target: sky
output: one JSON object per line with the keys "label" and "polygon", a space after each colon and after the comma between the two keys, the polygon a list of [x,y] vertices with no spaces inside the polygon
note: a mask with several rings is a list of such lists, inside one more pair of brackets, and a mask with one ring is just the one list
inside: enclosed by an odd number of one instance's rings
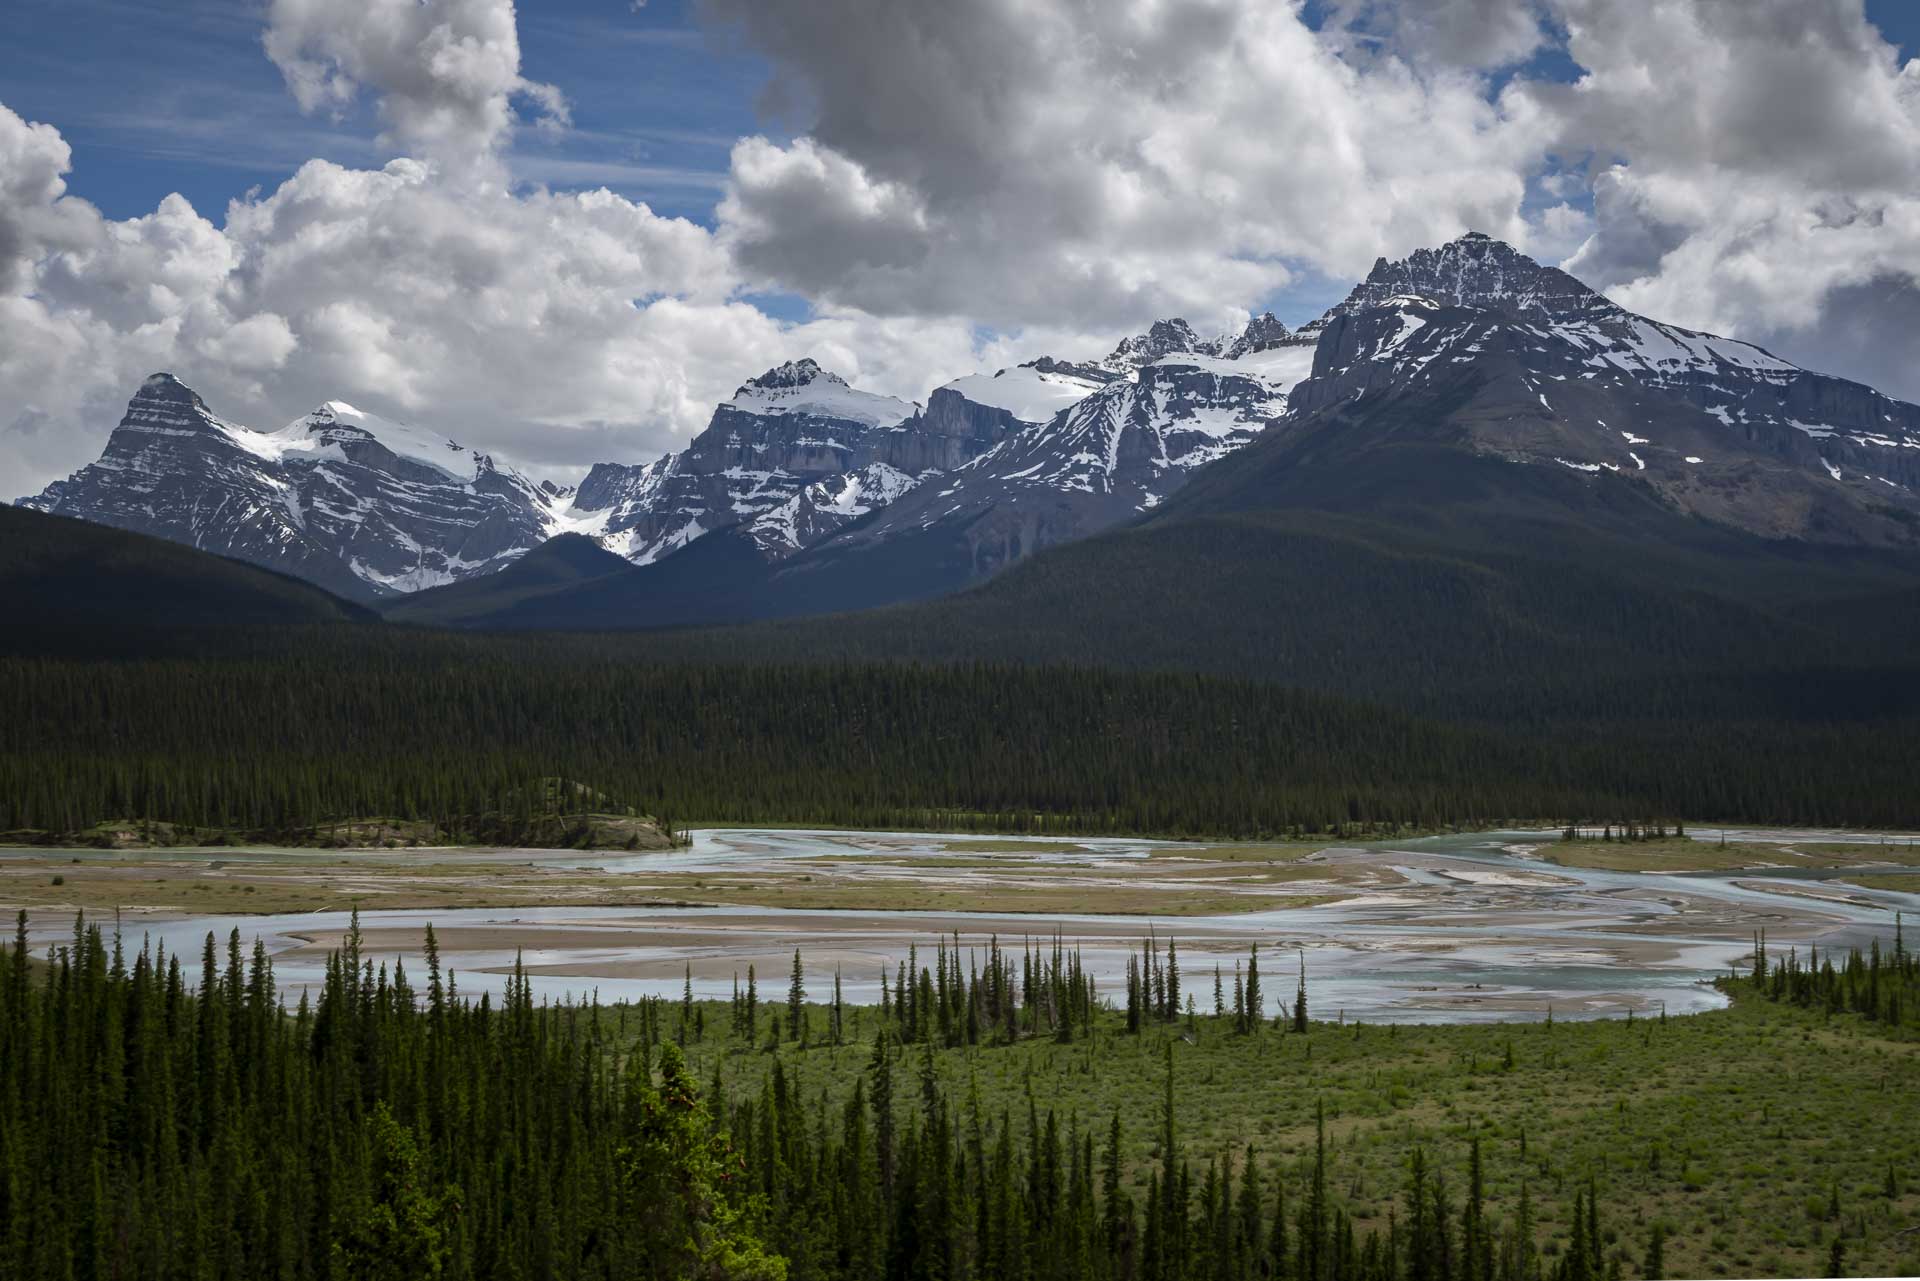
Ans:
{"label": "sky", "polygon": [[916,400],[947,379],[1044,355],[1088,359],[1166,315],[1222,331],[1267,308],[1296,325],[1338,300],[1373,263],[1477,229],[1498,236],[1659,319],[1761,342],[1788,358],[1920,400],[1920,5],[1898,0],[808,0],[236,0],[9,0],[9,40],[0,43],[0,497],[26,494],[94,459],[143,376],[174,371],[226,418],[271,430],[331,397],[438,430],[542,477],[572,479],[594,461],[641,462],[685,443],[741,381],[781,361],[810,355],[860,386]]}

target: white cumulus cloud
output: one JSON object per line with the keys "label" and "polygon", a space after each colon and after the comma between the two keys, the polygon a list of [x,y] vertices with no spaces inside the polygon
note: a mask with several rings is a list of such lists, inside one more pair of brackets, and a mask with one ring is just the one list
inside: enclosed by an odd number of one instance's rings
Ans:
{"label": "white cumulus cloud", "polygon": [[503,142],[515,119],[513,100],[517,97],[531,105],[540,119],[560,125],[568,121],[568,105],[558,87],[523,79],[515,10],[510,0],[269,0],[263,45],[303,111],[341,111],[364,89],[376,97],[392,143],[401,149],[433,157],[453,168],[485,163]]}
{"label": "white cumulus cloud", "polygon": [[1296,6],[1259,0],[983,0],[966,6],[832,0],[797,7],[777,0],[709,0],[715,18],[738,29],[775,67],[767,105],[805,104],[804,135],[785,145],[750,137],[735,147],[721,230],[744,270],[781,287],[882,314],[963,315],[994,325],[1085,324],[1098,317],[1117,330],[1176,312],[1210,325],[1289,282],[1298,263],[1344,274],[1363,273],[1372,261],[1477,228],[1524,242],[1526,178],[1553,125],[1525,98],[1489,98],[1484,78],[1449,66],[1426,68],[1395,55],[1342,58],[1340,42],[1310,28]]}

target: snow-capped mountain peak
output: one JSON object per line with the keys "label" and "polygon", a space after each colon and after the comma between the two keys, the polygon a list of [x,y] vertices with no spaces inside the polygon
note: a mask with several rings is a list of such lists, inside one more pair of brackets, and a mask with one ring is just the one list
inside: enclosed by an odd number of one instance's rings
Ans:
{"label": "snow-capped mountain peak", "polygon": [[892,426],[910,416],[917,407],[909,402],[856,389],[838,375],[824,369],[809,357],[780,365],[744,383],[726,405],[745,413],[763,415],[797,414],[861,424],[868,427]]}
{"label": "snow-capped mountain peak", "polygon": [[1346,314],[1387,303],[1396,297],[1419,296],[1525,319],[1552,323],[1615,313],[1621,309],[1577,279],[1556,268],[1544,266],[1506,243],[1477,232],[1470,232],[1442,246],[1417,250],[1401,260],[1378,259],[1370,273],[1332,313]]}
{"label": "snow-capped mountain peak", "polygon": [[[1674,326],[1632,313],[1565,274],[1485,236],[1471,236],[1380,265],[1313,328],[1320,332],[1312,375],[1291,396],[1296,430],[1324,410],[1349,423],[1378,414],[1404,432],[1435,426],[1452,443],[1511,462],[1579,472],[1599,483],[1644,483],[1678,508],[1771,537],[1889,537],[1896,524],[1876,516],[1920,487],[1920,407],[1891,400],[1867,387],[1801,369],[1756,345]],[[1852,485],[1853,494],[1832,492],[1831,485]]]}
{"label": "snow-capped mountain peak", "polygon": [[267,433],[224,423],[221,429],[236,445],[264,461],[275,464],[297,458],[316,463],[326,458],[362,460],[362,456],[389,469],[413,465],[428,468],[446,480],[465,485],[475,482],[482,470],[492,468],[492,459],[437,434],[360,410],[342,400],[329,400],[276,432]]}
{"label": "snow-capped mountain peak", "polygon": [[144,380],[99,460],[22,504],[165,537],[233,557],[294,572],[348,596],[374,596],[438,585],[498,568],[546,538],[556,498],[518,473],[497,468],[489,457],[430,432],[364,412],[341,400],[328,401],[277,431],[264,432],[218,417],[179,378],[161,372]]}
{"label": "snow-capped mountain peak", "polygon": [[[1288,389],[1312,370],[1313,348],[1296,345],[1263,348],[1238,359],[1225,359],[1192,340],[1192,328],[1168,322],[1121,346],[1131,377],[1103,369],[1099,376],[1078,378],[1090,390],[1043,421],[1026,421],[985,453],[950,474],[927,478],[866,525],[843,535],[839,545],[866,547],[898,538],[957,539],[975,574],[993,572],[1047,545],[1085,536],[1151,510],[1184,485],[1195,469],[1245,446],[1287,411]],[[958,382],[936,392],[929,407],[941,404],[941,393],[964,387],[975,397],[994,395],[1015,370]],[[1025,368],[1039,391],[1041,378],[1066,380],[1075,367],[1051,362]]]}
{"label": "snow-capped mountain peak", "polygon": [[600,464],[591,471],[558,519],[559,527],[597,537],[604,546],[640,564],[650,563],[709,533],[742,525],[766,557],[778,560],[882,503],[901,490],[898,475],[918,476],[931,464],[909,457],[923,437],[919,405],[859,389],[808,357],[779,365],[743,383],[732,398],[719,404],[705,429],[683,450],[642,465]]}

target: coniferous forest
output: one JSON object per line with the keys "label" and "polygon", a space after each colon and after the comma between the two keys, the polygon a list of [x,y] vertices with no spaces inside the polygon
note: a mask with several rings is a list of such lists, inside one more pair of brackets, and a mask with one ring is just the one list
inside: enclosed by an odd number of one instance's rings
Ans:
{"label": "coniferous forest", "polygon": [[1895,682],[1829,680],[1811,701],[1797,679],[1762,688],[1705,680],[1592,682],[1577,694],[1524,670],[1478,714],[1421,715],[1260,679],[1002,664],[701,662],[653,657],[646,641],[614,637],[483,637],[342,626],[177,631],[11,631],[0,656],[0,831],[76,831],[104,821],[149,820],[237,830],[258,840],[366,816],[442,821],[528,809],[544,780],[569,779],[589,803],[673,821],[1236,836],[1676,818],[1803,825],[1920,824],[1906,764],[1920,755],[1920,724]]}
{"label": "coniferous forest", "polygon": [[[797,952],[785,1002],[760,1001],[753,975],[731,1002],[536,1005],[517,964],[502,1001],[463,998],[428,939],[418,970],[373,964],[354,926],[318,989],[287,1008],[262,948],[209,936],[198,958],[136,948],[81,921],[48,963],[29,961],[23,934],[0,959],[0,1275],[11,1277],[382,1277],[1286,1279],[1290,1281],[1580,1281],[1663,1275],[1670,1249],[1732,1246],[1673,1239],[1685,1224],[1643,1209],[1666,1143],[1683,1190],[1701,1180],[1683,1137],[1636,1152],[1616,1137],[1577,1151],[1499,1126],[1472,1128],[1438,1151],[1392,1122],[1368,1167],[1354,1127],[1367,1115],[1351,1094],[1291,1100],[1312,1122],[1295,1150],[1263,1152],[1249,1130],[1202,1145],[1183,1131],[1187,1092],[1206,1087],[1224,1049],[1267,1062],[1326,1060],[1328,1090],[1353,1061],[1362,1031],[1310,1019],[1305,971],[1283,998],[1261,999],[1256,953],[1234,977],[1231,1010],[1216,970],[1210,1009],[1192,999],[1208,985],[1189,969],[1185,1000],[1177,947],[1148,945],[1129,975],[1124,1013],[1103,999],[1060,948],[936,945],[929,964],[903,963],[862,1019],[840,1001],[808,1001],[809,972]],[[1782,959],[1757,946],[1752,973],[1726,981],[1765,1034],[1806,1032],[1849,1017],[1873,1037],[1912,1037],[1920,966],[1899,943],[1890,955]],[[1884,1187],[1863,1196],[1837,1178],[1798,1245],[1840,1276],[1851,1248],[1899,1248],[1880,1220],[1906,1192],[1905,1174],[1889,1160]],[[1067,1110],[1065,1081],[1126,1048],[1151,1107]],[[1665,1020],[1589,1026],[1563,1051],[1574,1058],[1674,1034]],[[1519,1032],[1547,1071],[1561,1052],[1551,1023]],[[1505,1062],[1472,1063],[1482,1093],[1515,1067],[1515,1033],[1504,1036]],[[1392,1072],[1392,1030],[1374,1030],[1369,1057]],[[1818,1026],[1789,1006],[1825,1006]]]}

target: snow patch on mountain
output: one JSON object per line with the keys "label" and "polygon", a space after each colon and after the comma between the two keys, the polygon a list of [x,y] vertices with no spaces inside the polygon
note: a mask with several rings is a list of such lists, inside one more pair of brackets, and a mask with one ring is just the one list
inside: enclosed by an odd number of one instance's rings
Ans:
{"label": "snow patch on mountain", "polygon": [[1046,371],[1030,366],[1013,367],[991,375],[981,374],[968,375],[943,385],[942,389],[954,392],[973,403],[1005,410],[1015,418],[1028,423],[1045,423],[1061,410],[1081,400],[1103,385],[1101,381],[1073,373]]}

